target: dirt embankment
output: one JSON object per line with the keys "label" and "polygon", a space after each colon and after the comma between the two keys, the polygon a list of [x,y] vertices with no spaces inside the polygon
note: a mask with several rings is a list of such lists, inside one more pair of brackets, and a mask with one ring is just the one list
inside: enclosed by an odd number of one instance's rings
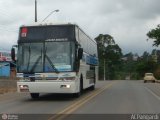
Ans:
{"label": "dirt embankment", "polygon": [[4,78],[0,78],[0,94],[2,94],[10,92],[16,92],[16,86],[17,80],[15,79]]}

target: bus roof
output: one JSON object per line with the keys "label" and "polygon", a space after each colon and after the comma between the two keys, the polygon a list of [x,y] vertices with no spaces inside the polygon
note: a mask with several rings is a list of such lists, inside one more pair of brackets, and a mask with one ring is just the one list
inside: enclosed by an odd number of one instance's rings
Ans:
{"label": "bus roof", "polygon": [[65,22],[57,22],[51,23],[53,22],[41,23],[37,23],[39,22],[31,24],[26,25],[22,25],[19,27],[32,27],[45,26],[53,26],[51,25],[55,26],[53,25],[57,26],[55,25],[59,26],[63,25],[61,26],[66,25],[71,25],[76,26],[85,34],[93,41],[96,43],[94,44],[97,44],[96,41],[86,34],[76,23],[72,23],[68,22],[69,23]]}
{"label": "bus roof", "polygon": [[77,24],[69,23],[64,23],[60,22],[62,23],[56,22],[58,23],[47,22],[49,23],[36,23],[24,25],[20,26],[22,27],[26,26],[27,27],[40,26],[44,26],[57,25],[74,25],[79,26]]}

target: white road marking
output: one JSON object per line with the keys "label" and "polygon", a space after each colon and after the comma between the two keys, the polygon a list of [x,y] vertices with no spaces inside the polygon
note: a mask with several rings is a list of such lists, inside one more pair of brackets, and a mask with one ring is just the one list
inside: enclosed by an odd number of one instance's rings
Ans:
{"label": "white road marking", "polygon": [[160,100],[160,96],[159,96],[153,92],[153,91],[146,87],[144,88],[149,92],[155,97],[159,100]]}

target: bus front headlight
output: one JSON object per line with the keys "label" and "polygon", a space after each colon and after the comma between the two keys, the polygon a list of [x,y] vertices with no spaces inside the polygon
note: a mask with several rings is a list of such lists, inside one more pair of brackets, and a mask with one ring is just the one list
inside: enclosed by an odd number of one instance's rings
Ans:
{"label": "bus front headlight", "polygon": [[19,88],[21,92],[29,92],[29,86],[27,85],[19,85]]}
{"label": "bus front headlight", "polygon": [[69,84],[63,84],[65,85],[61,85],[60,88],[71,88],[71,85]]}
{"label": "bus front headlight", "polygon": [[67,83],[66,88],[70,88],[72,86],[68,84]]}

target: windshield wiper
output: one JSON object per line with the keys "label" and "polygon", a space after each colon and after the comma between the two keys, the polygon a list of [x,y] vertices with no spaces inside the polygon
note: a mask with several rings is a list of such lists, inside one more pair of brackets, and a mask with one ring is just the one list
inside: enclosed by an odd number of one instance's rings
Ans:
{"label": "windshield wiper", "polygon": [[49,57],[45,54],[45,56],[53,69],[54,69],[56,73],[60,73],[59,72],[52,62]]}
{"label": "windshield wiper", "polygon": [[59,72],[50,59],[46,53],[47,49],[46,47],[44,54],[44,57],[46,57],[51,66],[56,73],[60,73]]}
{"label": "windshield wiper", "polygon": [[29,50],[28,48],[29,54],[29,56],[27,66],[27,73],[29,68],[30,62],[30,57],[31,53],[30,44],[29,46]]}
{"label": "windshield wiper", "polygon": [[41,56],[39,56],[36,61],[32,68],[31,68],[30,72],[33,72],[35,68],[39,62],[41,58]]}
{"label": "windshield wiper", "polygon": [[37,59],[30,71],[30,72],[34,72],[34,70],[42,57],[42,48],[41,50],[41,54]]}

